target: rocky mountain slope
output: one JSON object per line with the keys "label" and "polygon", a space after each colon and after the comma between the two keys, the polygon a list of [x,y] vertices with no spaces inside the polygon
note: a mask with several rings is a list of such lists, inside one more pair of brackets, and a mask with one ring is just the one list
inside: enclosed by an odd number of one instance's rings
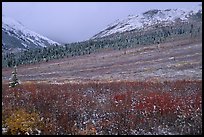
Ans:
{"label": "rocky mountain slope", "polygon": [[127,32],[131,31],[149,29],[159,26],[167,26],[180,22],[186,22],[201,21],[202,19],[202,7],[200,6],[196,6],[198,7],[194,7],[191,9],[172,9],[160,10],[156,9],[150,10],[146,12],[136,15],[130,15],[126,18],[122,20],[118,20],[109,25],[103,30],[91,38],[91,39],[100,38],[111,35],[119,33]]}
{"label": "rocky mountain slope", "polygon": [[50,39],[30,30],[24,26],[24,25],[17,21],[11,18],[4,16],[2,16],[2,47],[3,51],[9,51],[14,52],[32,48],[36,48],[45,47],[52,45],[59,45],[59,43],[52,40],[50,40]]}

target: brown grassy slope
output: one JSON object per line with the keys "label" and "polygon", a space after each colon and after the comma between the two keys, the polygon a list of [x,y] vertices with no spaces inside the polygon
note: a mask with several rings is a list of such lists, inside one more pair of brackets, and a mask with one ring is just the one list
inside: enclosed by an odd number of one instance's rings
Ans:
{"label": "brown grassy slope", "polygon": [[[73,57],[47,62],[43,62],[38,64],[32,65],[22,65],[17,68],[18,76],[21,81],[37,80],[40,81],[56,81],[60,82],[73,81],[97,81],[126,80],[130,81],[141,80],[153,80],[157,79],[162,80],[196,79],[202,79],[202,40],[194,42],[187,40],[179,40],[181,41],[170,42],[158,45],[151,45],[143,47],[121,50],[104,50],[100,52],[82,56],[77,57]],[[2,71],[2,81],[8,81],[8,79],[11,75],[12,69],[4,68]]]}

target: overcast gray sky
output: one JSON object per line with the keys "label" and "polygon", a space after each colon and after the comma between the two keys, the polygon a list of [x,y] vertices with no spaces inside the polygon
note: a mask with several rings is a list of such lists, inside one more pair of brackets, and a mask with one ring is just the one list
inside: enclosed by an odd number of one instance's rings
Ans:
{"label": "overcast gray sky", "polygon": [[134,15],[146,11],[150,9],[157,9],[180,8],[189,8],[201,4],[201,2],[2,2],[2,11],[3,15],[7,16],[19,21],[23,24],[28,28],[51,39],[61,43],[67,43],[86,40],[105,28],[109,24],[113,22],[118,19],[122,19],[130,15]]}

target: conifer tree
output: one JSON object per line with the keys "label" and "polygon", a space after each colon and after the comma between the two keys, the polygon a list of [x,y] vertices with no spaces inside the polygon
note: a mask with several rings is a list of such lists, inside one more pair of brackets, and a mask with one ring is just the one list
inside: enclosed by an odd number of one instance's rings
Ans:
{"label": "conifer tree", "polygon": [[19,84],[17,76],[16,66],[14,66],[14,71],[12,73],[11,79],[10,77],[11,82],[9,82],[9,87],[14,87]]}

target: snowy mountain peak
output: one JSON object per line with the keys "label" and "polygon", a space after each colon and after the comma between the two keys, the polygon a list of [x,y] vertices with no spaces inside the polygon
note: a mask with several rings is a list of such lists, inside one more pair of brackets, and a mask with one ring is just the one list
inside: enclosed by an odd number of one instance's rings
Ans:
{"label": "snowy mountain peak", "polygon": [[2,45],[4,49],[13,49],[18,48],[23,49],[41,47],[46,47],[52,45],[59,45],[59,43],[54,41],[35,32],[30,30],[23,25],[22,23],[11,18],[7,17],[3,15],[2,18]]}
{"label": "snowy mountain peak", "polygon": [[118,33],[122,33],[128,31],[140,29],[151,26],[157,24],[161,24],[166,25],[171,24],[179,20],[183,22],[189,21],[188,20],[190,16],[199,12],[202,14],[202,8],[201,6],[197,6],[187,9],[164,9],[166,10],[153,9],[146,11],[146,12],[135,15],[128,15],[128,17],[122,20],[117,20],[111,24],[108,25],[105,29],[94,36],[91,39],[104,37],[113,34]]}

